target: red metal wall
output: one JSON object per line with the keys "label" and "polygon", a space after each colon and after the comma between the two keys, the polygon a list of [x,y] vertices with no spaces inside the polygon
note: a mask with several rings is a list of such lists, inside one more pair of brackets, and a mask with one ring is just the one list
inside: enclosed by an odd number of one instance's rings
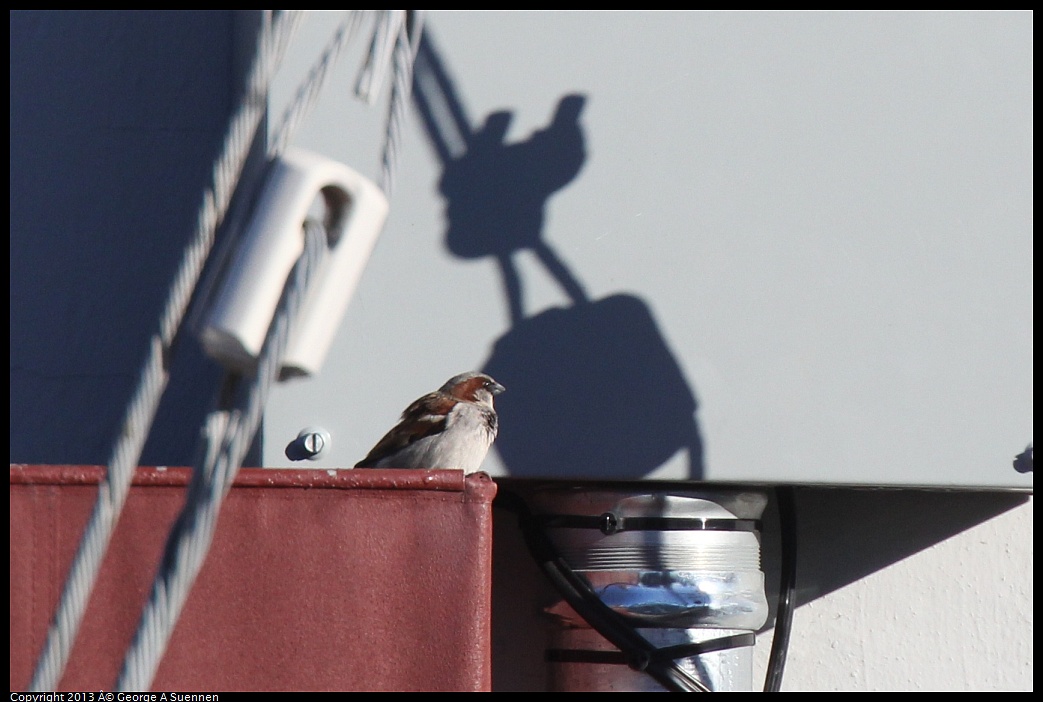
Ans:
{"label": "red metal wall", "polygon": [[[490,651],[492,502],[496,486],[484,473],[465,477],[460,471],[318,470],[243,469],[225,503],[211,552],[190,596],[153,686],[153,690],[490,690]],[[10,598],[11,690],[26,689],[68,568],[95,500],[101,467],[10,466]],[[169,528],[181,507],[190,470],[140,467],[59,690],[111,690],[145,602]]]}

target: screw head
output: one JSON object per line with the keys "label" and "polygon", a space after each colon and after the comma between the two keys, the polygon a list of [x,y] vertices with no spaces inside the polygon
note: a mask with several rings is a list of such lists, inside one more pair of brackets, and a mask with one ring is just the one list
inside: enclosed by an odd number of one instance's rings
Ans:
{"label": "screw head", "polygon": [[331,441],[329,432],[319,427],[308,427],[300,431],[296,439],[287,446],[285,452],[288,459],[296,461],[305,459],[312,460],[317,460],[322,457],[330,445]]}

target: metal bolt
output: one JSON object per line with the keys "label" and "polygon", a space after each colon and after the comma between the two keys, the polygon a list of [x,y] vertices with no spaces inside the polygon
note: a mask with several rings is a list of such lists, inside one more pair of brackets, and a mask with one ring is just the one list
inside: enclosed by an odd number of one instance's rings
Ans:
{"label": "metal bolt", "polygon": [[317,455],[325,448],[325,441],[321,434],[315,433],[309,433],[300,439],[302,445],[309,458]]}
{"label": "metal bolt", "polygon": [[312,460],[318,460],[330,445],[330,433],[324,429],[316,427],[308,427],[300,431],[296,439],[286,447],[285,454],[290,460],[296,461],[305,459]]}

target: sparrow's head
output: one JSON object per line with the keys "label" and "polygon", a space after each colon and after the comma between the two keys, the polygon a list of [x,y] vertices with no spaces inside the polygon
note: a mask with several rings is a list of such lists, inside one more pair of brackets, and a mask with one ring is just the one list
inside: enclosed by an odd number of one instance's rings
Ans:
{"label": "sparrow's head", "polygon": [[487,375],[476,372],[468,372],[453,377],[441,387],[440,392],[450,395],[461,400],[485,405],[491,408],[493,404],[493,397],[505,391],[504,387]]}

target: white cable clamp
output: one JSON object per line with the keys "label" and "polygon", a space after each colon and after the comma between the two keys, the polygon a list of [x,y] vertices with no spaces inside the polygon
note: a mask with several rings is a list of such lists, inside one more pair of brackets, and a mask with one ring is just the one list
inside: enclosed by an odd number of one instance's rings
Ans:
{"label": "white cable clamp", "polygon": [[206,353],[237,371],[253,370],[290,272],[303,252],[303,225],[316,198],[321,195],[325,202],[325,220],[329,249],[309,291],[282,364],[282,375],[314,375],[321,367],[345,311],[386,220],[389,206],[386,196],[376,185],[342,163],[299,149],[289,149],[272,164],[264,188],[239,247],[212,302],[200,335]]}

